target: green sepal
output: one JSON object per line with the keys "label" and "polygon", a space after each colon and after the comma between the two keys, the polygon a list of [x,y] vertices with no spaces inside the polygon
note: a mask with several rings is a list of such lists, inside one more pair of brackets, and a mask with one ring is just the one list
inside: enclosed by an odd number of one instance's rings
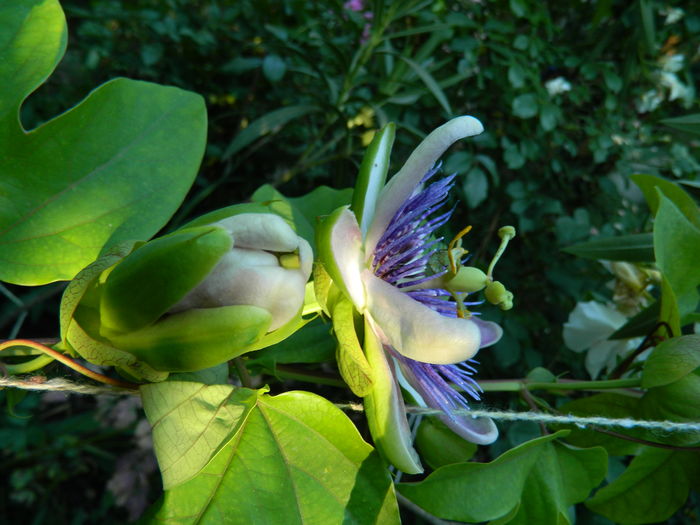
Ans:
{"label": "green sepal", "polygon": [[379,195],[385,184],[390,161],[390,156],[395,136],[395,123],[389,123],[383,128],[376,132],[363,158],[353,194],[351,209],[358,218],[359,224],[364,236],[373,217]]}
{"label": "green sepal", "polygon": [[415,474],[423,472],[419,457],[412,445],[412,438],[406,417],[404,403],[400,389],[394,377],[393,365],[387,357],[380,342],[374,333],[368,321],[365,318],[364,343],[365,354],[373,373],[373,385],[371,391],[364,398],[364,406],[369,428],[376,447],[385,458],[398,469],[406,473]]}
{"label": "green sepal", "polygon": [[[59,313],[61,338],[65,342],[70,322],[72,321],[75,311],[84,298],[88,299],[94,292],[96,282],[102,273],[119,262],[143,243],[130,241],[118,245],[114,247],[97,260],[80,271],[65,289],[61,301]],[[99,306],[95,303],[94,308]]]}
{"label": "green sepal", "polygon": [[168,371],[157,371],[147,364],[139,360],[131,353],[118,348],[96,335],[99,325],[98,313],[93,309],[81,307],[78,311],[76,318],[72,318],[63,334],[65,344],[83,358],[91,363],[101,366],[113,366],[118,368],[129,380],[155,382],[164,381],[168,376]]}
{"label": "green sepal", "polygon": [[225,229],[213,226],[204,226],[179,231],[149,242],[136,250],[115,267],[108,276],[101,293],[100,307],[103,336],[110,337],[115,332],[129,332],[141,329],[156,321],[206,277],[225,253],[231,249],[233,241]]}
{"label": "green sepal", "polygon": [[266,310],[257,306],[243,305],[236,305],[216,308],[193,309],[171,315],[143,329],[123,334],[112,335],[111,340],[115,347],[128,351],[138,359],[156,370],[171,372],[189,372],[211,367],[234,358],[251,350],[254,344],[266,333],[271,321],[271,314]]}
{"label": "green sepal", "polygon": [[332,317],[333,327],[338,343],[336,354],[337,363],[341,375],[353,393],[359,397],[364,397],[371,391],[373,384],[373,377],[372,370],[365,356],[357,336],[354,321],[353,306],[349,299],[342,297],[335,304]]}
{"label": "green sepal", "polygon": [[330,276],[321,262],[315,260],[313,267],[312,279],[313,279],[314,294],[319,305],[325,314],[330,318],[330,311],[328,303],[329,296],[333,282]]}
{"label": "green sepal", "polygon": [[303,307],[292,319],[285,324],[270,332],[265,334],[261,337],[248,348],[245,352],[260,350],[279,343],[286,339],[314,319],[315,317],[303,318],[301,314],[303,310]]}

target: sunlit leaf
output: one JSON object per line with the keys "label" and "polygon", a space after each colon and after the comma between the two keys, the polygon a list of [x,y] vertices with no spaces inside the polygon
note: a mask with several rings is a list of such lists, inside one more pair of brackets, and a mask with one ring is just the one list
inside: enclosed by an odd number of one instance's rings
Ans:
{"label": "sunlit leaf", "polygon": [[72,278],[106,249],[123,241],[148,239],[163,226],[180,204],[193,181],[203,154],[206,131],[206,112],[201,96],[175,88],[119,78],[99,87],[77,106],[33,130],[24,132],[17,118],[21,103],[51,72],[63,54],[66,38],[65,20],[57,1],[46,0],[4,3],[0,10],[0,82],[4,92],[0,100],[0,251],[2,255],[0,279],[13,283],[35,285]]}
{"label": "sunlit leaf", "polygon": [[142,400],[147,417],[153,428],[154,446],[163,480],[163,485],[166,490],[181,484],[197,475],[223,446],[231,439],[256,403],[259,392],[247,389],[236,389],[229,385],[209,385],[188,381],[168,381],[141,386]]}
{"label": "sunlit leaf", "polygon": [[[342,523],[362,525],[394,525],[400,523],[392,482],[378,454],[364,442],[352,423],[341,411],[319,396],[304,392],[289,392],[275,397],[260,395],[233,438],[195,478],[166,492],[164,496],[143,520],[147,523],[186,524],[215,524],[248,525],[252,523],[321,524]],[[219,407],[201,405],[198,414],[207,415]]]}

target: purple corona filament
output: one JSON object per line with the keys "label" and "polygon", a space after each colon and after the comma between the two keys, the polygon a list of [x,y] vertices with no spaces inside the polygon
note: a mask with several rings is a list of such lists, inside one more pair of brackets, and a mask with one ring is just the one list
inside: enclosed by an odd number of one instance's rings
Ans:
{"label": "purple corona filament", "polygon": [[[442,237],[434,237],[435,232],[449,220],[454,209],[442,213],[438,212],[446,203],[456,175],[452,175],[422,187],[439,171],[439,164],[425,175],[413,193],[396,212],[376,246],[372,266],[375,275],[400,289],[415,286],[445,274],[449,270],[446,266],[437,272],[428,266],[431,257],[439,251]],[[404,378],[429,406],[446,412],[439,418],[454,431],[466,439],[473,440],[474,420],[469,416],[454,414],[454,410],[469,409],[468,400],[450,385],[450,382],[477,401],[482,390],[474,379],[476,361],[471,359],[457,364],[440,365],[421,362],[403,356],[386,345],[385,349],[399,365]],[[439,288],[418,289],[404,292],[410,297],[442,315],[457,318],[457,305],[449,291]],[[481,303],[463,303],[469,306]]]}

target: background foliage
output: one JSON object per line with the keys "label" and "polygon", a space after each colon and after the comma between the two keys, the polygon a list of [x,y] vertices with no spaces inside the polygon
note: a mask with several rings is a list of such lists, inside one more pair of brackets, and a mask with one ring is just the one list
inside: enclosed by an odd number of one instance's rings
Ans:
{"label": "background foliage", "polygon": [[[598,236],[650,231],[651,217],[642,194],[628,179],[635,173],[657,174],[683,183],[691,193],[698,188],[697,139],[663,124],[661,120],[697,111],[693,83],[698,74],[700,19],[691,2],[615,1],[545,3],[523,0],[488,2],[367,2],[357,11],[339,1],[188,2],[184,0],[63,1],[70,31],[68,50],[58,69],[21,109],[27,130],[74,105],[96,86],[118,75],[189,89],[205,96],[209,118],[207,147],[201,171],[184,205],[165,229],[170,230],[200,213],[246,199],[265,182],[287,195],[299,197],[322,183],[337,188],[351,187],[370,132],[393,120],[399,127],[393,159],[403,159],[427,130],[457,114],[473,114],[485,124],[486,133],[454,148],[444,160],[444,172],[459,172],[459,203],[453,224],[474,224],[474,230],[465,240],[476,261],[488,259],[497,227],[513,223],[520,235],[499,267],[497,276],[516,292],[516,307],[502,321],[506,335],[494,349],[480,353],[480,378],[524,377],[536,366],[586,379],[585,354],[572,352],[563,344],[561,328],[577,301],[611,301],[610,273],[600,264],[560,252],[560,248]],[[135,491],[119,490],[118,472],[152,491],[147,503],[156,500],[159,479],[124,463],[124,437],[139,442],[137,412],[124,425],[103,426],[119,409],[83,400],[57,404],[46,396],[30,395],[20,402],[4,391],[16,414],[5,414],[0,438],[2,471],[13,471],[4,478],[0,513],[15,522],[30,511],[35,523],[121,522],[140,513]],[[60,284],[30,289],[7,284],[0,315],[3,337],[53,337]],[[275,392],[298,386],[342,402],[350,393],[295,381],[295,371],[280,351],[252,359],[250,363]],[[540,433],[537,425],[516,423],[502,428],[502,440],[478,453],[484,462]],[[525,402],[495,392],[487,395],[487,405],[525,409]],[[63,508],[77,490],[81,495],[73,515],[50,515],[30,509]],[[320,345],[314,356],[329,356],[323,325],[305,347]],[[681,524],[697,517],[693,498],[672,519]],[[541,452],[552,459],[567,453],[562,444],[540,444]],[[581,506],[576,514],[581,522],[606,523]],[[655,450],[634,460],[653,465]],[[607,499],[599,494],[591,509],[604,509]],[[609,476],[622,471],[623,463],[615,458]],[[328,383],[328,366],[315,371]],[[565,495],[565,508],[581,498]],[[559,404],[557,396],[548,396],[542,403]],[[679,20],[671,16],[679,7],[685,14]],[[522,476],[548,476],[525,469]],[[47,442],[47,430],[62,438]],[[484,314],[500,321],[500,311]]]}

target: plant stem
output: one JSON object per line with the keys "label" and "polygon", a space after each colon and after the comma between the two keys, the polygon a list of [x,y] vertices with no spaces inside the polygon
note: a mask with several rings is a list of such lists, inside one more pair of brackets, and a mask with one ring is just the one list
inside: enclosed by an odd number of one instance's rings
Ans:
{"label": "plant stem", "polygon": [[296,380],[313,383],[339,387],[344,387],[347,385],[339,377],[323,373],[316,372],[312,372],[299,368],[293,366],[277,364],[275,368],[275,375],[281,378]]}
{"label": "plant stem", "polygon": [[79,373],[96,381],[116,387],[132,390],[138,389],[139,385],[134,383],[118,380],[93,371],[89,369],[65,355],[47,346],[30,340],[22,339],[15,339],[0,343],[0,352],[6,348],[17,346],[23,346],[37,349]]}
{"label": "plant stem", "polygon": [[529,382],[524,378],[522,379],[494,380],[483,380],[478,382],[485,392],[516,392],[523,389],[530,390],[602,390],[639,387],[641,384],[641,378],[633,378],[609,380],[589,381],[584,381],[560,379],[556,382]]}

